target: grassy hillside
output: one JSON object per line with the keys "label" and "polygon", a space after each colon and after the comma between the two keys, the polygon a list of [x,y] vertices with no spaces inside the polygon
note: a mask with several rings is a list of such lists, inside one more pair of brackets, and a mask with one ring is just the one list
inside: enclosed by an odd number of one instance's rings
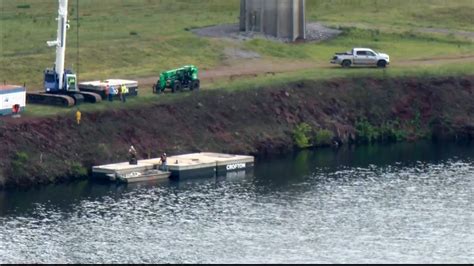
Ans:
{"label": "grassy hillside", "polygon": [[[79,36],[79,68],[77,58],[77,33],[75,1],[70,1],[70,9],[71,29],[68,33],[67,65],[79,69],[80,79],[103,78],[113,75],[123,75],[131,77],[139,75],[152,75],[165,68],[185,63],[194,63],[206,66],[217,65],[223,47],[222,43],[195,37],[192,33],[185,31],[185,27],[200,26],[224,22],[233,22],[237,14],[237,4],[234,0],[234,7],[227,1],[160,1],[138,0],[81,0],[79,8],[80,19]],[[10,0],[1,2],[1,64],[9,66],[2,69],[0,76],[14,82],[26,82],[36,84],[41,82],[43,69],[54,64],[54,50],[47,47],[45,42],[55,38],[57,25],[54,19],[57,13],[57,0]]]}
{"label": "grassy hillside", "polygon": [[245,48],[255,50],[269,56],[283,58],[311,59],[323,62],[328,62],[335,52],[344,52],[349,50],[353,47],[370,47],[376,50],[388,53],[395,65],[397,61],[446,56],[474,55],[474,42],[446,36],[436,36],[425,34],[409,32],[383,32],[379,30],[352,28],[342,28],[344,31],[341,37],[320,44],[308,43],[296,45],[291,45],[275,42],[271,42],[261,39],[255,39],[246,43]]}
{"label": "grassy hillside", "polygon": [[447,28],[451,29],[472,31],[474,7],[473,1],[469,0],[416,0],[412,1],[402,0],[307,0],[307,7],[309,11],[308,20],[317,20],[329,22],[335,24],[353,23],[370,25],[380,27],[408,29],[412,27],[426,27]]}
{"label": "grassy hillside", "polygon": [[[203,26],[237,22],[239,14],[239,0],[233,0],[80,0],[79,11],[80,20],[79,35],[79,47],[77,46],[76,1],[70,0],[71,29],[68,36],[67,65],[73,67],[79,74],[79,80],[101,79],[113,77],[132,78],[156,75],[162,70],[184,64],[196,64],[205,69],[220,66],[224,57],[224,47],[231,45],[259,52],[267,59],[278,59],[285,58],[297,60],[308,59],[326,64],[334,51],[344,51],[354,46],[369,46],[389,53],[394,61],[418,58],[474,55],[474,45],[471,39],[415,32],[418,27],[435,27],[457,30],[472,30],[474,3],[470,0],[420,0],[416,1],[392,0],[307,0],[307,16],[309,21],[321,21],[331,25],[345,27],[343,36],[327,43],[312,43],[297,45],[276,43],[265,40],[256,40],[236,44],[226,40],[202,38],[195,36],[189,29]],[[26,82],[30,89],[39,88],[44,68],[51,67],[54,61],[54,50],[46,46],[46,41],[55,39],[57,0],[2,0],[0,4],[0,79],[19,84]],[[370,25],[368,30],[360,25]]]}

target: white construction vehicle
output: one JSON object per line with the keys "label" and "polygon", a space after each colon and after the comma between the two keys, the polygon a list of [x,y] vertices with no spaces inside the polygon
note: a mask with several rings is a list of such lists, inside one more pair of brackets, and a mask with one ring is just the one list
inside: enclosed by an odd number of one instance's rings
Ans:
{"label": "white construction vehicle", "polygon": [[77,82],[77,77],[72,70],[65,68],[66,39],[67,31],[70,27],[68,22],[68,0],[59,0],[58,16],[57,20],[58,22],[57,39],[53,41],[48,41],[47,46],[56,48],[56,61],[54,67],[51,69],[46,69],[44,73],[44,92],[30,93],[27,94],[27,99],[28,103],[66,106],[68,107],[79,104],[84,101],[94,103],[102,101],[100,95],[89,92],[83,92],[78,89]]}

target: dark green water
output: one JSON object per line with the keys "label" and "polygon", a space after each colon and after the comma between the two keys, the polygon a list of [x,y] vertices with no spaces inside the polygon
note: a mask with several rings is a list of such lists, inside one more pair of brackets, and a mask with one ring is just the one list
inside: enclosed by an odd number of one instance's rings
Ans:
{"label": "dark green water", "polygon": [[238,173],[223,177],[121,186],[83,181],[75,184],[50,186],[24,191],[0,191],[0,263],[249,263],[472,263],[474,256],[473,182],[474,178],[474,144],[420,143],[306,151],[277,158],[258,161],[252,173]]}

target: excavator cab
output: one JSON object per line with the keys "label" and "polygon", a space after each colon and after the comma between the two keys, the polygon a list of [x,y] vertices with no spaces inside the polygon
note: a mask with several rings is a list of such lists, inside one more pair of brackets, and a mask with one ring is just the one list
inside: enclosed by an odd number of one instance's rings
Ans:
{"label": "excavator cab", "polygon": [[[54,93],[59,92],[59,80],[57,73],[53,70],[55,69],[46,69],[44,73],[44,88],[46,92],[50,93]],[[78,92],[77,80],[77,76],[70,70],[66,70],[64,76],[63,88],[62,91],[65,92]]]}
{"label": "excavator cab", "polygon": [[78,92],[77,79],[76,74],[68,73],[70,74],[65,74],[65,85],[66,91],[71,92]]}
{"label": "excavator cab", "polygon": [[44,88],[46,92],[54,92],[58,91],[58,77],[56,73],[53,69],[46,69],[44,73]]}

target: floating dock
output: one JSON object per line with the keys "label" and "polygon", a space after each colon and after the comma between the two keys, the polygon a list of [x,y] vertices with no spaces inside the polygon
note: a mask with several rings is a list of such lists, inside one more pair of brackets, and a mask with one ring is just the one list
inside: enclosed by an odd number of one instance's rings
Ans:
{"label": "floating dock", "polygon": [[137,165],[131,165],[127,162],[98,166],[94,166],[92,170],[93,176],[99,178],[105,178],[112,181],[136,182],[141,181],[170,178],[177,179],[195,177],[209,177],[226,174],[228,172],[243,171],[254,167],[254,156],[224,154],[218,153],[194,153],[175,156],[171,156],[167,158],[168,171],[161,171],[161,160],[158,158],[138,161]]}

